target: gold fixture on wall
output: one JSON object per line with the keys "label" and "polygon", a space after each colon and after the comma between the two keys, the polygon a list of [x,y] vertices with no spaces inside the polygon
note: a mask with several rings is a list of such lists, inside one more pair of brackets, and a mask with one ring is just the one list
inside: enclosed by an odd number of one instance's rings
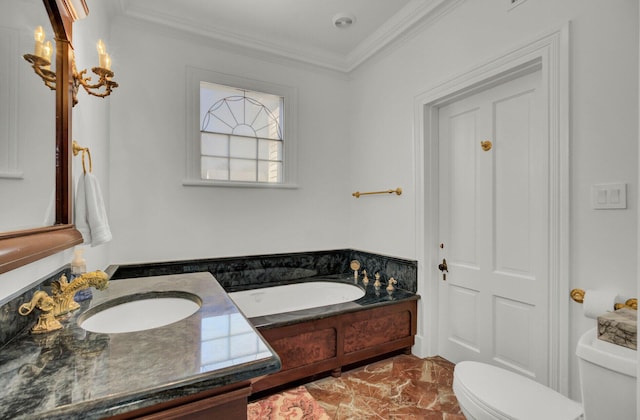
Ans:
{"label": "gold fixture on wall", "polygon": [[401,195],[402,193],[402,188],[399,187],[394,190],[390,189],[390,190],[379,191],[373,192],[361,192],[355,191],[357,192],[352,193],[352,196],[358,198],[363,195],[384,194],[390,194],[394,193],[397,195]]}
{"label": "gold fixture on wall", "polygon": [[486,141],[481,141],[480,144],[483,151],[487,151],[491,150],[492,146],[492,142],[489,140],[484,140]]}
{"label": "gold fixture on wall", "polygon": [[90,151],[88,147],[82,147],[74,140],[72,143],[72,147],[73,155],[76,156],[80,153],[82,153],[82,163],[83,171],[86,175],[87,171],[85,163],[85,153],[88,157],[89,167],[89,171],[91,174],[92,170],[92,162],[91,155]]}
{"label": "gold fixture on wall", "polygon": [[[637,310],[638,308],[638,302],[637,298],[630,298],[625,301],[625,303],[617,303],[613,306],[615,310],[621,309],[626,307]],[[576,302],[581,304],[584,302],[585,294],[586,292],[582,289],[575,288],[577,289],[572,289],[570,293],[570,297]]]}
{"label": "gold fixture on wall", "polygon": [[[77,93],[81,85],[89,95],[91,95],[103,98],[110,95],[113,89],[119,87],[118,83],[112,80],[114,74],[111,70],[111,59],[102,40],[98,40],[97,47],[99,62],[98,67],[93,67],[92,72],[99,77],[97,83],[91,83],[93,76],[87,76],[87,68],[80,71],[76,69],[75,57],[72,56],[73,84],[72,102],[74,106],[78,103]],[[56,73],[50,69],[53,51],[53,47],[51,41],[46,40],[42,26],[38,26],[34,33],[35,45],[33,54],[26,54],[23,56],[31,65],[35,73],[42,79],[46,86],[53,90],[56,90]]]}

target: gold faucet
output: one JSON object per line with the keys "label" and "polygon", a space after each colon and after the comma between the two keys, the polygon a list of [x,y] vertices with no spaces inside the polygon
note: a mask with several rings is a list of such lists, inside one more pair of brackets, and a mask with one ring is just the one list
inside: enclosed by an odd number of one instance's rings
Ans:
{"label": "gold faucet", "polygon": [[52,293],[55,304],[53,312],[56,317],[78,309],[80,305],[72,299],[78,291],[94,287],[100,291],[108,287],[108,277],[106,273],[98,270],[93,272],[85,273],[75,279],[69,284],[66,276],[62,275],[59,280],[52,282]]}
{"label": "gold faucet", "polygon": [[55,318],[71,311],[77,310],[80,306],[73,298],[76,292],[82,290],[92,287],[102,290],[108,287],[108,275],[102,271],[95,271],[83,274],[69,283],[66,276],[62,275],[59,280],[52,282],[52,297],[44,291],[37,291],[29,303],[22,304],[18,309],[19,314],[25,316],[32,312],[34,308],[39,308],[42,312],[39,316],[35,326],[30,331],[35,334],[48,332],[57,330],[62,328],[61,323]]}
{"label": "gold faucet", "polygon": [[62,328],[61,324],[55,317],[53,313],[55,306],[54,299],[48,295],[46,291],[37,291],[33,296],[29,303],[25,303],[20,306],[18,311],[20,315],[25,316],[32,312],[35,307],[42,311],[38,318],[36,324],[32,327],[31,332],[35,334],[43,333],[57,330]]}

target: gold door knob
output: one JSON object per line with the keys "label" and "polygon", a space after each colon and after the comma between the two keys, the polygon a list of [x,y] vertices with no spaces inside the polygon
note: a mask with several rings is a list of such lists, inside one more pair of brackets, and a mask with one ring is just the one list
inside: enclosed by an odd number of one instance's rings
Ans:
{"label": "gold door knob", "polygon": [[488,140],[484,140],[486,141],[481,141],[480,144],[483,151],[487,151],[491,150],[492,146],[492,142]]}

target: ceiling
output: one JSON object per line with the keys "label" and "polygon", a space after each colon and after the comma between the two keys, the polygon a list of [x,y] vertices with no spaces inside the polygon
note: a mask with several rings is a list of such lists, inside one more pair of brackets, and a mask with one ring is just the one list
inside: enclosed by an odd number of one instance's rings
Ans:
{"label": "ceiling", "polygon": [[[451,0],[120,0],[118,13],[204,35],[224,43],[265,52],[345,72],[351,71],[390,42],[427,17],[436,13],[440,6]],[[354,24],[346,28],[338,28],[333,25],[334,17],[346,14],[355,17]]]}

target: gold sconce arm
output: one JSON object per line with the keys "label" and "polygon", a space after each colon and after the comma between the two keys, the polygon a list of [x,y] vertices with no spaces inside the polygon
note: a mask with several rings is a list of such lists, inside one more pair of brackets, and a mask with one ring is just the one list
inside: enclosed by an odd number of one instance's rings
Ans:
{"label": "gold sconce arm", "polygon": [[77,102],[77,92],[80,84],[88,94],[94,96],[103,98],[110,95],[113,89],[117,88],[119,84],[110,79],[115,75],[112,71],[108,69],[100,67],[96,67],[92,68],[93,73],[99,76],[98,82],[94,84],[90,83],[92,79],[91,76],[86,76],[87,70],[85,69],[79,72],[76,70],[74,61],[74,89],[73,100],[74,106]]}
{"label": "gold sconce arm", "polygon": [[56,90],[56,74],[49,69],[51,62],[44,58],[36,55],[30,54],[25,54],[23,57],[30,63],[35,73],[40,76],[46,86],[52,90]]}

